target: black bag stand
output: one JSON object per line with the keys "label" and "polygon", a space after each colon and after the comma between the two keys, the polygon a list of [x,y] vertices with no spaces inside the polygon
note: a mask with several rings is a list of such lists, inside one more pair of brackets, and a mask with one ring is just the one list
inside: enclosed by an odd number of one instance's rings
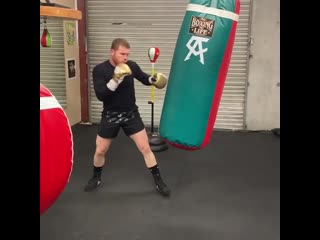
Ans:
{"label": "black bag stand", "polygon": [[151,104],[151,132],[148,133],[149,144],[153,152],[159,152],[164,151],[168,149],[168,145],[163,141],[159,135],[159,134],[154,132],[154,102],[150,101],[148,101],[148,104]]}

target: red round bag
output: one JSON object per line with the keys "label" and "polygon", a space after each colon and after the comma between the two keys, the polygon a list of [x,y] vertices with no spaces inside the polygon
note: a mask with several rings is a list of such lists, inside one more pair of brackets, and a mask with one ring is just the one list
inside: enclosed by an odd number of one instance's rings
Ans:
{"label": "red round bag", "polygon": [[63,109],[51,92],[44,86],[40,83],[40,217],[49,208],[52,206],[64,189],[69,181],[73,165],[73,141],[71,129],[68,119]]}

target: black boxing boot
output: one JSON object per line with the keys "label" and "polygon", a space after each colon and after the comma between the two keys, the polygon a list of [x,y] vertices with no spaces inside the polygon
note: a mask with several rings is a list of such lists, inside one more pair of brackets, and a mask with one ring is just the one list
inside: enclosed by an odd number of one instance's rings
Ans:
{"label": "black boxing boot", "polygon": [[88,183],[87,184],[84,189],[84,191],[89,192],[93,191],[94,190],[99,186],[100,186],[101,182],[101,177],[102,167],[94,167],[94,170],[93,177],[89,179]]}
{"label": "black boxing boot", "polygon": [[153,176],[156,188],[159,193],[164,196],[170,196],[171,191],[170,190],[166,184],[163,181],[160,174],[160,171],[157,165],[154,166],[148,169],[151,171],[151,172]]}
{"label": "black boxing boot", "polygon": [[154,175],[153,178],[154,176],[154,180],[155,182],[156,188],[161,195],[166,196],[170,196],[170,192],[171,192],[167,185],[164,183],[160,175]]}

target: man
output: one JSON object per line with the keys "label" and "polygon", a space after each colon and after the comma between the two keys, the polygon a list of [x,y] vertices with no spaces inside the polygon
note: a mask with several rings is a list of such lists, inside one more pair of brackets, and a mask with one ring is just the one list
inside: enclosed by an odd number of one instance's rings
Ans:
{"label": "man", "polygon": [[142,71],[137,63],[128,59],[130,51],[130,44],[124,39],[118,38],[113,40],[111,47],[109,59],[97,65],[93,70],[93,81],[96,97],[103,102],[103,107],[102,116],[96,139],[96,148],[93,161],[93,175],[85,187],[85,191],[91,191],[97,188],[101,183],[101,175],[103,167],[105,163],[105,156],[110,146],[112,141],[117,135],[121,127],[127,136],[132,139],[143,156],[146,165],[153,177],[156,189],[164,196],[169,196],[170,192],[169,188],[162,180],[156,159],[150,148],[148,138],[143,121],[140,116],[136,102],[134,88],[134,78],[138,80],[143,84],[149,86],[153,85],[158,88],[162,88],[166,85],[167,81],[166,77],[160,73],[151,76]]}

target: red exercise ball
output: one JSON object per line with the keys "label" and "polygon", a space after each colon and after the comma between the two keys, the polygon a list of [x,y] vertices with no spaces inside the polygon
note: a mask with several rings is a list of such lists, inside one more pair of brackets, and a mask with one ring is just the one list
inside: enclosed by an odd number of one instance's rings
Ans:
{"label": "red exercise ball", "polygon": [[73,141],[71,129],[68,119],[63,109],[57,100],[47,88],[40,83],[40,216],[44,213],[53,205],[68,183],[72,171],[73,163]]}

